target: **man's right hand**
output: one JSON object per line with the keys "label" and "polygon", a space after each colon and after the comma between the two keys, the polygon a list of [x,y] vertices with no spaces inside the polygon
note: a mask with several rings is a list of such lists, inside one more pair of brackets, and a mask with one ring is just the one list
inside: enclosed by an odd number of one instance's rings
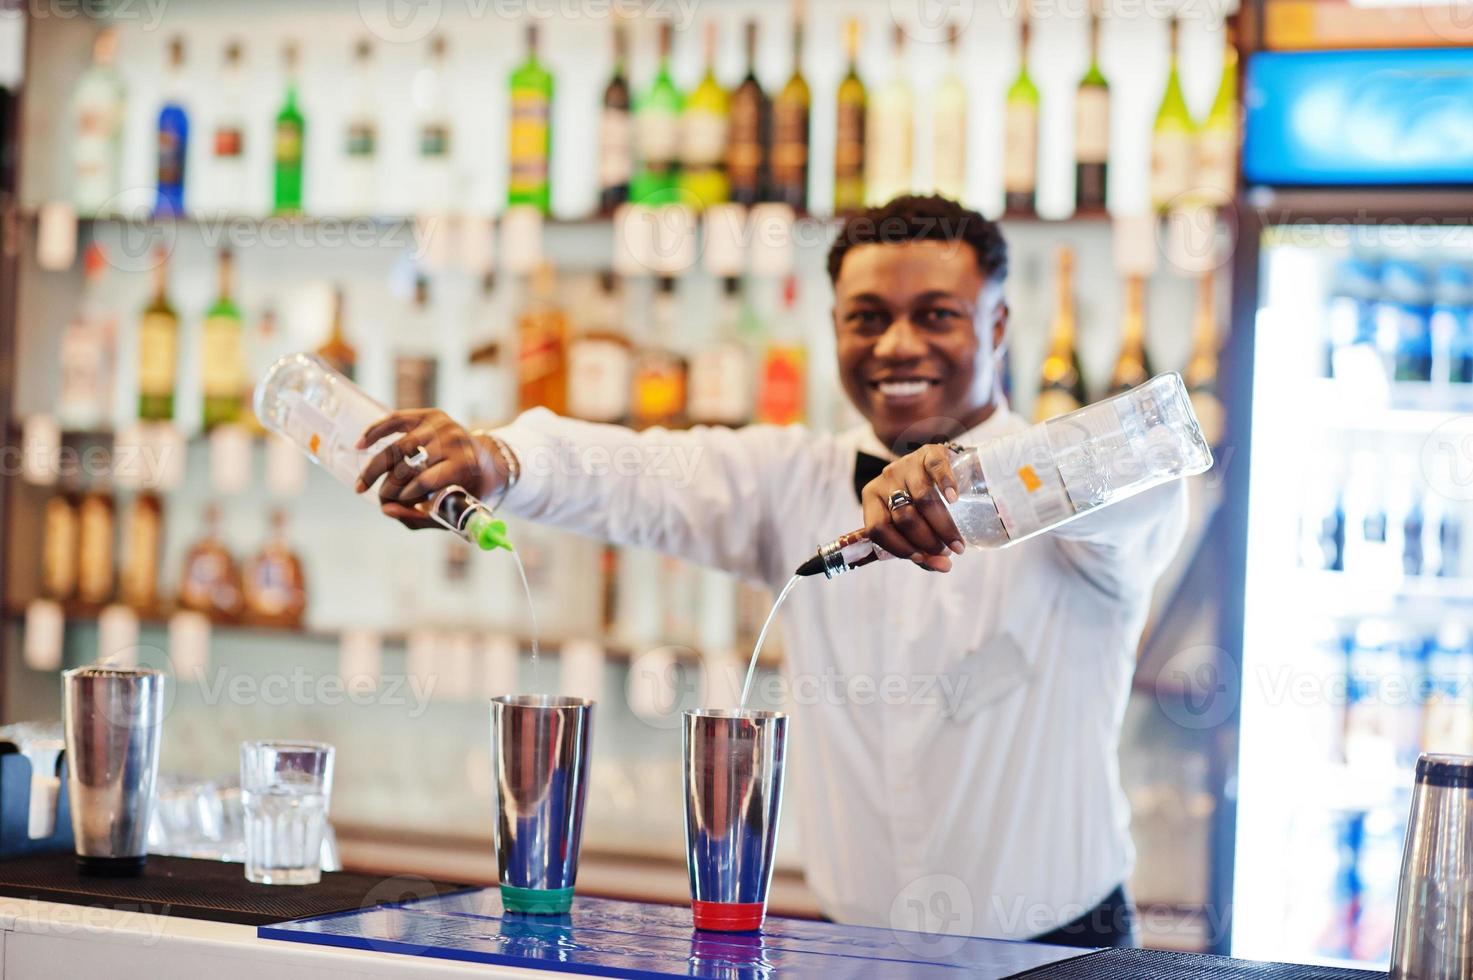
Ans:
{"label": "man's right hand", "polygon": [[370,426],[359,439],[357,447],[363,450],[396,433],[400,437],[385,445],[367,464],[360,475],[355,490],[362,494],[383,476],[378,493],[382,513],[415,530],[439,526],[416,507],[443,488],[457,484],[481,499],[502,490],[512,469],[494,441],[482,435],[473,435],[442,411],[435,409],[415,409],[395,412]]}

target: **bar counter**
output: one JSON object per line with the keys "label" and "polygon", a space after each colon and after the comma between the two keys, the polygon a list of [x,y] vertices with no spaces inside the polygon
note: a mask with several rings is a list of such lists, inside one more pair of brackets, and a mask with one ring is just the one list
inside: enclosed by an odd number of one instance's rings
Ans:
{"label": "bar counter", "polygon": [[954,978],[1095,978],[1229,980],[1240,977],[1307,980],[1367,980],[1384,974],[1315,967],[1266,964],[1166,952],[1096,951],[845,926],[770,916],[761,934],[707,933],[692,929],[688,908],[580,897],[567,917],[525,917],[503,912],[496,889],[476,889],[380,906],[366,900],[361,908],[289,922],[256,926],[156,914],[147,902],[118,902],[110,907],[0,897],[0,980],[98,976],[126,980],[197,976],[217,980],[313,980],[346,977],[422,977],[537,978],[563,976],[665,977],[687,976],[750,980],[774,977],[829,980]]}

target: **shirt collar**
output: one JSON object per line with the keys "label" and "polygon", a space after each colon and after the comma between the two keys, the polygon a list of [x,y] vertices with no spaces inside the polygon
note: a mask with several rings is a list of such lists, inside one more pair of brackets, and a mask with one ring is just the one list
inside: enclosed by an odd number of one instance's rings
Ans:
{"label": "shirt collar", "polygon": [[[1021,421],[1011,410],[1005,396],[999,394],[996,408],[986,419],[960,436],[956,441],[961,445],[970,446],[1016,429]],[[880,440],[870,425],[866,424],[848,432],[849,438],[855,441],[860,451],[888,460],[896,458],[896,454]]]}

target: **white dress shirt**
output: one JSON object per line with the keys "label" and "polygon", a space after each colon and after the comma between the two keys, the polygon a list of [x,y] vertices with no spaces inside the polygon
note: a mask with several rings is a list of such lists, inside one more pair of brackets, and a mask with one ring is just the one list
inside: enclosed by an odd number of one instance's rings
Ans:
{"label": "white dress shirt", "polygon": [[[1138,644],[1154,583],[1179,545],[1186,519],[1186,496],[1178,480],[1004,550],[969,549],[947,574],[930,573],[904,560],[880,562],[829,581],[817,576],[798,585],[781,611],[791,703],[787,793],[797,798],[806,877],[827,915],[840,922],[1009,938],[1029,938],[1078,918],[1126,880],[1133,862],[1128,805],[1119,782],[1117,750]],[[497,432],[519,458],[522,477],[503,502],[506,512],[614,542],[662,551],[780,588],[816,546],[864,524],[852,483],[857,449],[891,457],[868,428],[831,437],[795,426],[635,431],[565,419],[539,408]],[[970,445],[1023,429],[1029,424],[1004,406],[958,441]]]}

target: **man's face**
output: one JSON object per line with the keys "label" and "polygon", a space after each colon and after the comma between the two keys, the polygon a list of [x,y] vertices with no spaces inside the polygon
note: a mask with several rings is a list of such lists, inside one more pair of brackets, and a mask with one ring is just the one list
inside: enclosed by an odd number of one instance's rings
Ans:
{"label": "man's face", "polygon": [[900,442],[953,437],[981,422],[994,406],[995,356],[1005,334],[1007,307],[1002,301],[1000,284],[986,281],[971,245],[957,242],[916,241],[855,246],[845,255],[836,281],[834,314],[839,372],[846,394],[884,442],[895,448]]}

